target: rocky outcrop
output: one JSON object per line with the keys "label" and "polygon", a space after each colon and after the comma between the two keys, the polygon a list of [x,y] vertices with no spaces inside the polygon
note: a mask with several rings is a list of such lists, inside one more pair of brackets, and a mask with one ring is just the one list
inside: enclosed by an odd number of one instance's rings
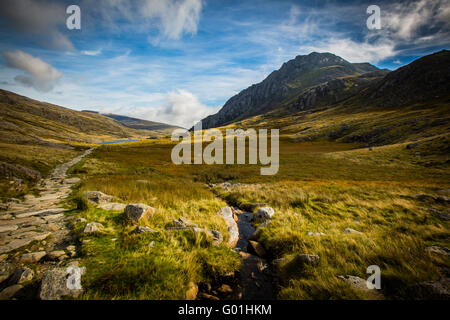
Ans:
{"label": "rocky outcrop", "polygon": [[256,218],[258,219],[267,220],[272,218],[275,213],[274,209],[270,207],[261,207],[263,208],[259,208],[255,215]]}
{"label": "rocky outcrop", "polygon": [[299,56],[283,64],[279,70],[273,72],[261,82],[251,86],[228,100],[219,112],[202,120],[203,129],[216,127],[252,116],[265,113],[279,107],[282,103],[295,97],[300,96],[294,103],[294,107],[300,109],[313,106],[320,100],[333,101],[346,96],[343,89],[347,86],[339,78],[346,76],[379,71],[379,69],[369,64],[353,64],[331,53],[318,53],[314,52],[308,55]]}
{"label": "rocky outcrop", "polygon": [[149,206],[145,204],[139,203],[137,204],[130,204],[126,206],[124,212],[128,220],[132,223],[137,223],[142,220],[149,220],[149,219],[156,211],[156,209]]}
{"label": "rocky outcrop", "polygon": [[235,247],[239,239],[239,231],[238,226],[233,216],[233,212],[231,208],[232,207],[222,207],[218,213],[225,221],[229,235],[230,237],[228,242],[228,246],[233,247]]}

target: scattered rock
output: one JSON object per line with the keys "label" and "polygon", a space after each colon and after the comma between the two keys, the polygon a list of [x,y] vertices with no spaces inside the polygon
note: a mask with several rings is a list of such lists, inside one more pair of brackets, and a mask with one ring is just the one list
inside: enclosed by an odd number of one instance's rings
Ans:
{"label": "scattered rock", "polygon": [[156,209],[149,206],[145,204],[139,203],[137,204],[130,204],[125,207],[125,211],[124,212],[129,220],[134,223],[136,223],[141,220],[143,219],[148,220],[152,214],[153,215],[156,211]]}
{"label": "scattered rock", "polygon": [[430,253],[431,254],[436,254],[448,256],[450,255],[450,249],[446,247],[432,246],[427,248],[426,247],[426,251]]}
{"label": "scattered rock", "polygon": [[63,297],[75,297],[79,295],[82,291],[82,289],[70,289],[68,285],[69,280],[70,276],[70,269],[58,268],[59,269],[48,270],[43,276],[39,293],[39,298],[42,300],[59,300]]}
{"label": "scattered rock", "polygon": [[195,300],[197,297],[198,291],[198,287],[195,283],[191,282],[188,285],[189,289],[186,292],[186,300]]}
{"label": "scattered rock", "polygon": [[11,285],[16,284],[21,284],[25,282],[30,281],[33,279],[34,275],[34,271],[29,268],[25,267],[23,267],[15,272],[12,277],[11,276],[10,283]]}
{"label": "scattered rock", "polygon": [[238,226],[235,221],[233,217],[233,213],[231,207],[222,207],[218,213],[225,221],[230,238],[228,242],[228,246],[233,247],[235,247],[239,239],[239,233]]}
{"label": "scattered rock", "polygon": [[61,250],[57,250],[47,253],[46,258],[50,260],[59,260],[57,259],[64,255],[65,255],[65,251]]}
{"label": "scattered rock", "polygon": [[318,237],[323,236],[326,234],[322,232],[307,232],[307,235],[310,236],[314,236]]}
{"label": "scattered rock", "polygon": [[229,294],[233,292],[233,290],[230,286],[226,284],[222,284],[217,290],[219,292],[223,294]]}
{"label": "scattered rock", "polygon": [[206,293],[204,293],[203,292],[199,294],[200,298],[207,300],[217,300],[215,301],[221,300],[217,297]]}
{"label": "scattered rock", "polygon": [[86,191],[85,193],[84,191],[84,196],[91,202],[97,204],[105,203],[108,202],[112,202],[114,198],[113,196],[105,194],[99,191]]}
{"label": "scattered rock", "polygon": [[346,276],[341,275],[337,277],[346,282],[356,289],[361,290],[369,290],[366,283],[366,280],[356,276],[350,275],[344,275]]}
{"label": "scattered rock", "polygon": [[345,228],[343,232],[349,234],[361,234],[363,233],[354,229],[349,228]]}
{"label": "scattered rock", "polygon": [[289,264],[300,268],[304,266],[305,265],[318,265],[320,259],[318,255],[310,254],[300,254],[294,257],[294,258]]}
{"label": "scattered rock", "polygon": [[6,288],[0,292],[0,300],[8,300],[14,297],[23,287],[22,285],[16,284]]}
{"label": "scattered rock", "polygon": [[80,178],[75,177],[73,178],[69,178],[64,180],[64,183],[67,184],[75,184],[80,182],[81,181]]}
{"label": "scattered rock", "polygon": [[84,233],[89,234],[95,233],[97,232],[101,232],[103,229],[104,228],[102,224],[95,222],[89,222],[91,223],[87,223],[83,231]]}
{"label": "scattered rock", "polygon": [[8,255],[6,254],[1,254],[0,257],[0,262],[1,262],[5,261],[8,257]]}
{"label": "scattered rock", "polygon": [[436,281],[429,281],[421,282],[409,287],[406,291],[410,295],[412,299],[423,300],[450,300],[450,279],[446,277],[442,277]]}
{"label": "scattered rock", "polygon": [[264,258],[265,257],[267,253],[263,246],[258,242],[250,240],[248,242],[248,251],[249,253],[253,253],[257,255],[262,258]]}
{"label": "scattered rock", "polygon": [[19,262],[26,263],[35,263],[41,260],[47,254],[45,251],[41,251],[39,252],[27,253],[20,256],[19,261]]}
{"label": "scattered rock", "polygon": [[0,226],[0,233],[8,232],[13,231],[18,229],[18,227],[19,226],[11,224],[13,225],[6,225]]}
{"label": "scattered rock", "polygon": [[98,208],[105,209],[103,210],[121,211],[125,209],[126,208],[126,204],[121,203],[107,202],[106,203],[102,203],[98,205]]}
{"label": "scattered rock", "polygon": [[269,207],[262,207],[260,208],[259,208],[255,215],[256,218],[258,219],[262,219],[266,220],[267,219],[271,219],[274,214],[275,213],[273,208]]}
{"label": "scattered rock", "polygon": [[145,233],[152,232],[156,232],[158,231],[154,230],[147,226],[137,226],[133,231],[133,233],[138,233],[136,234]]}
{"label": "scattered rock", "polygon": [[182,227],[180,228],[187,227],[198,227],[198,225],[183,217],[181,217],[177,220],[173,220],[173,224],[177,227]]}
{"label": "scattered rock", "polygon": [[88,221],[84,218],[80,217],[78,218],[77,218],[73,221],[76,223],[83,223]]}

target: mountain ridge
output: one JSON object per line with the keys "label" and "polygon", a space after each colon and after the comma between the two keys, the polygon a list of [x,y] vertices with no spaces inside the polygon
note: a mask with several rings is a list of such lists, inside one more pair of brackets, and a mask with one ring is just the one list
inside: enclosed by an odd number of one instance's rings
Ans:
{"label": "mountain ridge", "polygon": [[387,71],[378,68],[368,63],[351,63],[331,53],[320,53],[314,52],[307,55],[300,55],[284,63],[279,69],[272,72],[264,80],[245,89],[236,95],[230,98],[218,112],[201,120],[203,128],[207,128],[216,127],[228,124],[238,120],[264,113],[275,109],[284,103],[297,97],[307,90],[332,80],[344,79],[353,75],[353,77],[371,73],[378,73],[378,77],[383,76]]}

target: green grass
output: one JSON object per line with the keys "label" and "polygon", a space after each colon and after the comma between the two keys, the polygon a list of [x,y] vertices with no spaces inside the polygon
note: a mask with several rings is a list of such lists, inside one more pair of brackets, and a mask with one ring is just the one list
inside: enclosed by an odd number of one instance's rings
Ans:
{"label": "green grass", "polygon": [[[283,138],[281,143],[280,170],[276,176],[260,176],[258,165],[173,165],[170,160],[170,152],[173,145],[164,140],[98,148],[74,170],[83,180],[79,191],[98,190],[115,196],[120,203],[144,202],[156,208],[158,212],[145,224],[160,232],[142,235],[130,234],[133,227],[124,223],[122,213],[91,208],[79,214],[91,221],[101,222],[109,229],[104,234],[87,237],[80,234],[81,226],[77,226],[80,240],[90,238],[90,242],[83,245],[83,263],[88,269],[83,283],[87,289],[82,299],[183,299],[190,283],[212,282],[239,267],[239,256],[224,245],[212,247],[209,239],[188,231],[176,232],[164,230],[172,220],[183,216],[202,227],[218,230],[223,234],[226,242],[228,236],[224,222],[216,213],[221,206],[232,204],[248,210],[253,203],[264,202],[273,207],[276,213],[271,223],[262,232],[259,240],[269,252],[269,258],[286,258],[279,271],[281,286],[278,299],[378,299],[383,297],[354,289],[336,276],[348,274],[367,278],[366,268],[374,263],[381,268],[384,299],[408,298],[406,288],[420,281],[437,280],[440,268],[449,266],[448,260],[425,252],[425,248],[431,245],[450,246],[449,240],[448,223],[431,214],[428,209],[447,210],[441,204],[418,201],[413,195],[421,193],[434,194],[440,189],[449,189],[448,162],[441,151],[443,140],[438,137],[420,142],[420,148],[427,156],[417,159],[414,149],[406,150],[404,144],[378,147],[371,151],[354,144],[342,144],[325,141],[297,143]],[[288,263],[298,253],[318,254],[321,258],[318,266],[295,271]],[[204,184],[228,181],[245,185],[228,190],[219,188],[210,189]],[[346,227],[362,231],[360,235],[342,233]],[[318,237],[307,236],[307,232],[324,232],[326,236]]]}

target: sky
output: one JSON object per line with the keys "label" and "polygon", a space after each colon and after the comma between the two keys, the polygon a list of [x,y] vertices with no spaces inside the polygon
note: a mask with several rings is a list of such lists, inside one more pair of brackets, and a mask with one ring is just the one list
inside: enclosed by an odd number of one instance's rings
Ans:
{"label": "sky", "polygon": [[[388,1],[371,1],[199,0],[0,0],[0,88],[43,101],[78,110],[93,110],[105,113],[113,113],[189,127],[206,116],[217,112],[230,97],[253,84],[258,83],[288,60],[313,52],[331,52],[351,62],[369,62],[381,68],[396,69],[422,56],[450,47],[450,0]],[[78,5],[81,13],[81,29],[68,29],[66,8],[71,5]],[[366,22],[371,13],[367,13],[368,6],[374,4],[380,8],[381,29],[368,29]]]}

